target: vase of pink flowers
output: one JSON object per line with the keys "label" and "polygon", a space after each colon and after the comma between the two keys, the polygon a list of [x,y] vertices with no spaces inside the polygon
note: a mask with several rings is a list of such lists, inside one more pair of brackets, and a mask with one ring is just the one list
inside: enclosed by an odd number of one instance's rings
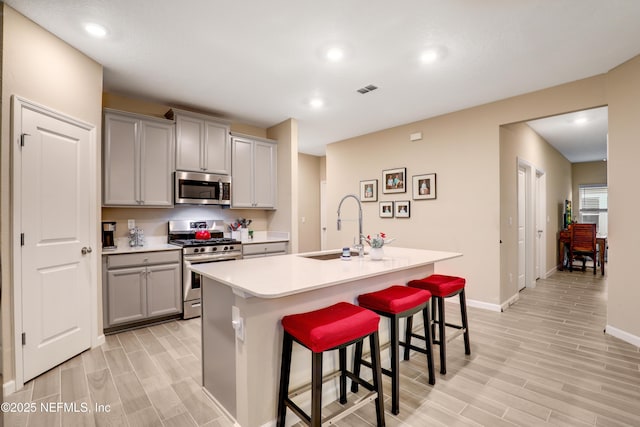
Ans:
{"label": "vase of pink flowers", "polygon": [[396,239],[391,238],[387,238],[385,233],[381,232],[374,237],[369,236],[371,235],[363,236],[364,241],[368,243],[370,247],[369,254],[371,260],[382,260],[384,256],[384,252],[383,247],[385,244],[389,244]]}

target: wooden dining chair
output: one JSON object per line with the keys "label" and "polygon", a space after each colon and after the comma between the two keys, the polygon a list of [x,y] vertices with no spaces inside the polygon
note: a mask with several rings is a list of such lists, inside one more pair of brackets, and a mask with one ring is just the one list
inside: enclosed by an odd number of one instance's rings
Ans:
{"label": "wooden dining chair", "polygon": [[569,250],[569,270],[573,272],[573,262],[581,256],[583,264],[582,269],[584,272],[586,269],[586,256],[590,257],[593,261],[594,275],[596,274],[597,266],[597,261],[596,228],[596,224],[573,224],[571,228],[571,236]]}

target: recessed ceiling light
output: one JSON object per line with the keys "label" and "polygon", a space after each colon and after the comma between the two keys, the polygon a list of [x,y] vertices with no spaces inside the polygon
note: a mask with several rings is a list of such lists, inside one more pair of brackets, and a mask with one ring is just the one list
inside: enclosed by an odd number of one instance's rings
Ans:
{"label": "recessed ceiling light", "polygon": [[98,24],[94,23],[87,23],[84,28],[91,36],[98,38],[102,38],[106,36],[107,32],[106,28]]}
{"label": "recessed ceiling light", "polygon": [[575,124],[580,125],[586,124],[588,121],[589,120],[585,117],[581,117],[576,119],[572,122]]}
{"label": "recessed ceiling light", "polygon": [[314,108],[318,109],[324,106],[324,100],[321,98],[315,97],[317,98],[314,98],[310,99],[309,104],[312,108]]}
{"label": "recessed ceiling light", "polygon": [[343,48],[339,47],[332,47],[328,49],[327,50],[325,55],[328,60],[332,62],[337,62],[343,59],[345,55],[345,52]]}
{"label": "recessed ceiling light", "polygon": [[425,51],[421,54],[420,58],[423,63],[429,64],[434,62],[437,61],[438,57],[438,52],[432,49],[430,50]]}
{"label": "recessed ceiling light", "polygon": [[432,64],[442,59],[446,56],[446,48],[442,46],[432,46],[427,48],[422,51],[419,57],[420,61],[424,64]]}

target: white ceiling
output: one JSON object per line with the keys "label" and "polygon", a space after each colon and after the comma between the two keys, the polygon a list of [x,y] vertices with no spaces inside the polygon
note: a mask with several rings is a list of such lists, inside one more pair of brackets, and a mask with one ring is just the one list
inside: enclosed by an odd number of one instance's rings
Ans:
{"label": "white ceiling", "polygon": [[[104,87],[106,91],[213,112],[223,117],[267,128],[291,117],[299,121],[299,150],[321,156],[327,143],[603,73],[640,53],[640,0],[405,0],[396,3],[385,0],[248,0],[240,1],[190,0],[186,2],[163,0],[4,0],[10,6],[104,65]],[[323,59],[323,49],[336,42],[347,48],[345,60],[334,64]],[[101,40],[91,38],[82,30],[86,22],[98,22],[106,27],[109,35]],[[437,46],[445,58],[427,66],[418,59],[424,48]],[[321,96],[326,104],[318,110],[307,105],[313,96]],[[371,83],[380,88],[363,96],[356,90]]]}
{"label": "white ceiling", "polygon": [[526,122],[529,126],[552,145],[572,163],[577,163],[607,159],[608,108],[607,106],[588,110],[570,113]]}

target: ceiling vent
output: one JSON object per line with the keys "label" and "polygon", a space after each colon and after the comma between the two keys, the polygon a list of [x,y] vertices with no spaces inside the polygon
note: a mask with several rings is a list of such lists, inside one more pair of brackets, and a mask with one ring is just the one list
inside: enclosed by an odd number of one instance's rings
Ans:
{"label": "ceiling vent", "polygon": [[364,87],[357,90],[357,92],[362,93],[360,94],[365,94],[367,93],[375,90],[379,88],[378,87],[373,85],[368,85]]}

